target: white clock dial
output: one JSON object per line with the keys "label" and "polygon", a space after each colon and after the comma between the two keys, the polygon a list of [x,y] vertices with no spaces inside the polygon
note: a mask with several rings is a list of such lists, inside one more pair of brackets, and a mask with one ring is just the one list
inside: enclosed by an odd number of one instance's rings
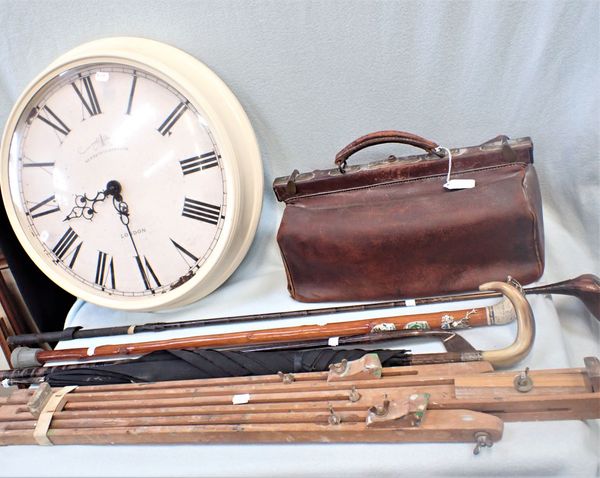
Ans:
{"label": "white clock dial", "polygon": [[[239,165],[239,146],[230,137],[241,133],[228,131],[226,126],[250,127],[239,105],[223,84],[211,74],[203,81],[215,88],[217,105],[211,104],[210,98],[191,84],[185,88],[162,73],[168,62],[159,69],[138,64],[137,53],[162,50],[178,59],[179,68],[170,71],[181,81],[182,60],[195,61],[178,50],[153,42],[135,39],[130,43],[138,47],[133,61],[107,60],[100,54],[97,61],[78,59],[43,76],[19,102],[6,128],[2,148],[3,195],[11,222],[28,253],[49,276],[72,293],[99,304],[130,309],[148,309],[186,303],[211,291],[233,271],[247,250],[256,227],[262,192],[262,169],[257,164],[258,153],[252,133],[240,142],[248,146],[248,165]],[[192,79],[201,83],[207,69],[203,65],[191,63]],[[218,107],[231,109],[223,116],[213,109]]]}
{"label": "white clock dial", "polygon": [[[225,174],[220,161],[220,154],[204,118],[183,95],[148,73],[112,64],[100,64],[73,70],[52,82],[30,103],[26,118],[17,129],[11,150],[9,169],[20,185],[12,190],[19,193],[19,219],[39,240],[49,257],[65,271],[90,287],[107,294],[138,295],[162,293],[180,285],[198,269],[211,253],[220,234],[226,212]],[[118,191],[107,190],[108,183],[118,184]]]}

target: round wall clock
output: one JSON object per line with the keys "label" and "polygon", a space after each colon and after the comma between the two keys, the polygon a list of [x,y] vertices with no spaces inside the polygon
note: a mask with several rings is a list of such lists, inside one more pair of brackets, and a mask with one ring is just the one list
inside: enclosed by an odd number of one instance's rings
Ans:
{"label": "round wall clock", "polygon": [[263,190],[263,172],[255,135],[243,108],[225,84],[202,63],[178,49],[153,41],[136,38],[109,38],[82,45],[57,59],[26,88],[8,117],[1,145],[1,184],[3,200],[16,235],[31,258],[48,277],[75,296],[102,306],[131,310],[153,310],[184,305],[204,297],[224,282],[241,262],[251,244],[259,220]]}

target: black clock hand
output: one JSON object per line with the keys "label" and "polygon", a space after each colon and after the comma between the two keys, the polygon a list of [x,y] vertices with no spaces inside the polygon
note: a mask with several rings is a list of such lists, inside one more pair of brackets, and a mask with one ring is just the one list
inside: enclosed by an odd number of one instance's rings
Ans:
{"label": "black clock hand", "polygon": [[106,198],[106,191],[99,191],[94,198],[88,198],[87,195],[77,195],[75,199],[75,205],[63,221],[66,221],[77,218],[82,217],[90,221],[96,212],[95,207],[96,203],[104,201]]}
{"label": "black clock hand", "polygon": [[107,183],[106,189],[97,193],[94,198],[88,198],[86,194],[82,195],[77,195],[75,199],[75,205],[63,221],[67,221],[75,218],[82,217],[88,220],[92,220],[93,216],[96,212],[95,207],[96,203],[104,201],[110,195],[114,196],[120,194],[121,186],[118,181],[112,180]]}
{"label": "black clock hand", "polygon": [[120,191],[121,191],[121,185],[116,181],[110,181],[107,185],[106,194],[113,196],[113,205],[118,213],[120,221],[125,226],[135,252],[135,257],[145,285],[147,289],[150,289],[150,283],[144,267],[139,253],[129,226],[129,211],[128,204],[124,201]]}

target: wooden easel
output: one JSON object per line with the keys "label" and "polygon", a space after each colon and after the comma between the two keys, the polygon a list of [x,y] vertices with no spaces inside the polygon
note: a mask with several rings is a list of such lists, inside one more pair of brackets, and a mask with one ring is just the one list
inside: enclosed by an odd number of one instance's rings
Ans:
{"label": "wooden easel", "polygon": [[490,364],[481,362],[382,368],[376,355],[368,354],[359,360],[333,366],[329,372],[272,375],[266,376],[102,386],[51,388],[45,385],[36,390],[16,390],[0,402],[0,444],[88,444],[314,442],[475,442],[476,452],[501,438],[504,421],[583,419],[600,418],[600,362],[595,358],[587,358],[585,368],[514,372],[494,372]]}

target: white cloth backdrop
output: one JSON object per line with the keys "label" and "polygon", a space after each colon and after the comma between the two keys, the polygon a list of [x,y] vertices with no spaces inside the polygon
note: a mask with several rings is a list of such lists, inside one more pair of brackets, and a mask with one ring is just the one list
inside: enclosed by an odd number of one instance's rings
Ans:
{"label": "white cloth backdrop", "polygon": [[[203,301],[173,313],[156,316],[119,313],[80,303],[70,314],[66,325],[104,326],[128,323],[305,307],[288,298],[274,237],[282,207],[275,201],[269,186],[274,178],[298,169],[302,171],[330,167],[336,151],[358,136],[380,129],[400,129],[423,135],[449,147],[477,144],[499,134],[533,137],[544,202],[547,267],[542,282],[560,280],[587,272],[600,273],[599,172],[600,3],[593,1],[431,1],[427,2],[373,1],[287,2],[247,1],[4,1],[0,1],[0,120],[4,121],[15,99],[28,82],[57,56],[80,43],[107,36],[140,36],[162,41],[183,49],[208,65],[229,85],[247,111],[259,139],[265,168],[264,207],[258,234],[246,260],[224,287]],[[503,440],[475,458],[466,444],[200,446],[132,446],[8,447],[0,450],[0,475],[9,476],[298,476],[495,475],[594,476],[599,468],[598,422],[507,423]],[[576,300],[537,297],[531,300],[539,323],[535,349],[520,367],[545,368],[580,366],[585,355],[599,355],[598,325]],[[478,348],[497,347],[512,340],[509,328],[469,331],[468,336]],[[355,161],[366,162],[391,153],[408,153],[409,149],[386,146],[358,154]]]}

